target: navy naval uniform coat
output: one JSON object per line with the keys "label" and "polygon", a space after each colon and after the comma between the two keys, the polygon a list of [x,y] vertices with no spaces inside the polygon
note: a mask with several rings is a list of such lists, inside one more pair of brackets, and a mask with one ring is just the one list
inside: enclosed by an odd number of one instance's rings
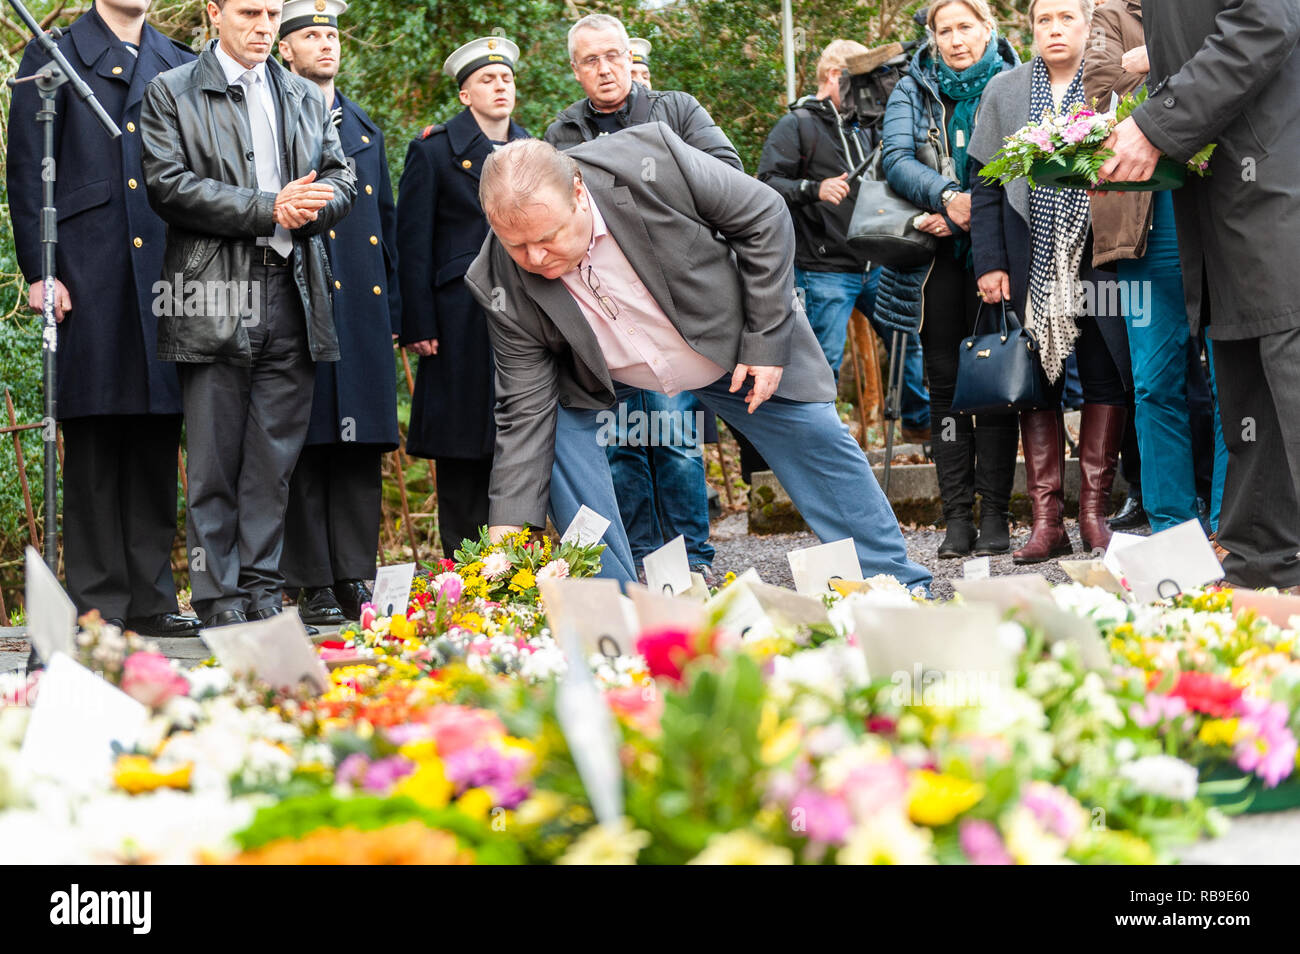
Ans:
{"label": "navy naval uniform coat", "polygon": [[334,108],[341,109],[340,142],[356,177],[356,196],[349,214],[325,235],[334,279],[334,315],[341,355],[340,361],[316,363],[313,405],[306,443],[291,480],[280,568],[290,589],[324,587],[345,581],[374,578],[382,504],[382,454],[400,446],[396,409],[396,377],[392,335],[399,333],[401,311],[397,272],[396,213],[382,132],[357,104],[336,92]]}
{"label": "navy naval uniform coat", "polygon": [[[462,280],[490,231],[477,196],[482,163],[493,149],[468,107],[446,123],[432,126],[410,144],[398,190],[398,238],[401,264],[402,344],[437,338],[438,354],[420,359],[407,443],[408,454],[431,459],[483,460],[492,457],[495,444],[493,364],[485,317]],[[528,132],[512,121],[509,128],[509,140],[528,138]]]}
{"label": "navy naval uniform coat", "polygon": [[[57,238],[56,275],[68,289],[72,307],[58,328],[56,397],[64,437],[63,524],[67,589],[80,613],[96,607],[105,618],[132,619],[177,611],[170,552],[176,532],[177,457],[181,404],[175,365],[157,359],[153,288],[162,277],[165,225],[149,206],[141,168],[140,109],[145,87],[158,74],[195,59],[194,52],[145,24],[137,54],[116,38],[93,7],[66,30],[56,44],[123,132],[114,143],[67,83],[58,91],[55,127]],[[34,82],[19,84],[13,92],[8,125],[7,187],[19,269],[30,283],[41,279],[42,131],[34,119],[41,100]],[[33,40],[25,50],[17,75],[35,74],[49,59]]]}

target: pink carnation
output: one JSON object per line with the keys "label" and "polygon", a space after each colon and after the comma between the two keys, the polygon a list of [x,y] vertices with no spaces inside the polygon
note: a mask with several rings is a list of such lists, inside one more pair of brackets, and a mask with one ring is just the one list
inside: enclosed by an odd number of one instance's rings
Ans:
{"label": "pink carnation", "polygon": [[1029,143],[1050,154],[1054,152],[1055,148],[1052,142],[1052,134],[1050,130],[1040,127],[1036,127],[1025,131],[1023,138]]}
{"label": "pink carnation", "polygon": [[121,684],[122,690],[140,702],[153,708],[161,708],[171,697],[188,695],[190,686],[188,680],[173,668],[169,660],[159,653],[139,652],[128,657],[125,662]]}
{"label": "pink carnation", "polygon": [[1083,142],[1093,131],[1093,123],[1087,119],[1079,119],[1064,129],[1062,136],[1067,144],[1077,144]]}

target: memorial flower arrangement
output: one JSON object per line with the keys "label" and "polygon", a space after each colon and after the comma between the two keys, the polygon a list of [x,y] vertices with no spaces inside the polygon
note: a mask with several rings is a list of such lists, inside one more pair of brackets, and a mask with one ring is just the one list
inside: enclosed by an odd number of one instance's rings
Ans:
{"label": "memorial flower arrangement", "polygon": [[700,628],[655,626],[642,632],[632,656],[585,658],[615,726],[612,757],[621,770],[621,817],[600,819],[557,714],[557,691],[570,669],[533,594],[503,604],[456,585],[472,559],[418,579],[404,614],[368,616],[339,640],[372,655],[332,669],[325,692],[277,689],[202,666],[185,675],[163,668],[145,645],[119,647],[118,684],[144,695],[153,713],[133,747],[105,755],[104,772],[79,788],[26,774],[18,753],[29,709],[0,709],[0,841],[14,860],[431,863],[1142,863],[1172,859],[1179,844],[1224,830],[1227,814],[1294,777],[1300,678],[1294,631],[1232,608],[1230,594],[1211,589],[1159,605],[1135,607],[1097,589],[1073,585],[1053,589],[1056,606],[1088,621],[1108,649],[1109,666],[1089,669],[1077,646],[1014,616],[997,633],[1021,647],[1011,680],[979,685],[975,698],[944,681],[902,694],[895,680],[869,673],[852,627],[854,600],[928,611],[926,605],[887,588],[830,600],[830,626],[797,626],[775,616],[743,637],[714,612]]}
{"label": "memorial flower arrangement", "polygon": [[[988,164],[980,170],[980,175],[987,181],[1004,185],[1021,178],[1027,179],[1031,187],[1037,185],[1036,178],[1048,175],[1072,177],[1075,187],[1097,187],[1099,170],[1114,153],[1102,147],[1117,124],[1127,118],[1148,96],[1144,87],[1137,92],[1126,95],[1112,112],[1102,112],[1084,104],[1077,104],[1062,113],[1046,112],[1039,121],[1030,123],[1005,140],[1005,144]],[[1215,145],[1211,143],[1198,152],[1186,165],[1186,170],[1199,176],[1207,176]]]}

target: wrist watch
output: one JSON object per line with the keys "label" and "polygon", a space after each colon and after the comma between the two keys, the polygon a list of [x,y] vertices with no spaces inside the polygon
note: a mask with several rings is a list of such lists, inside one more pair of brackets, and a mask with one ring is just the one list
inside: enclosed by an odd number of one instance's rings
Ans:
{"label": "wrist watch", "polygon": [[951,201],[959,194],[959,190],[952,188],[944,190],[941,194],[941,201],[945,209]]}

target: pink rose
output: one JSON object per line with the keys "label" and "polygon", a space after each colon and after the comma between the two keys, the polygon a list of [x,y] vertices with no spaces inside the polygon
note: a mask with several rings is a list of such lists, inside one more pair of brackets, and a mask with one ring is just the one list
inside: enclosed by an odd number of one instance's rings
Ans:
{"label": "pink rose", "polygon": [[433,709],[426,721],[432,731],[438,755],[443,758],[466,747],[483,745],[506,734],[504,725],[496,715],[488,711],[455,705],[443,705]]}
{"label": "pink rose", "polygon": [[121,689],[136,700],[153,708],[161,708],[171,697],[188,695],[190,687],[188,680],[173,668],[169,660],[159,653],[139,652],[128,657],[124,665]]}

